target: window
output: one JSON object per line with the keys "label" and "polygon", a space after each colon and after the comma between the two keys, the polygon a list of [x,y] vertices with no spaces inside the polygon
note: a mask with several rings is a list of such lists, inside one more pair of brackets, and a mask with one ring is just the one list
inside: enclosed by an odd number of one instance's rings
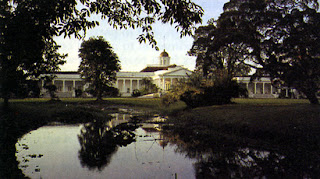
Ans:
{"label": "window", "polygon": [[130,93],[130,88],[127,88],[127,93]]}
{"label": "window", "polygon": [[68,91],[72,91],[72,86],[68,86]]}

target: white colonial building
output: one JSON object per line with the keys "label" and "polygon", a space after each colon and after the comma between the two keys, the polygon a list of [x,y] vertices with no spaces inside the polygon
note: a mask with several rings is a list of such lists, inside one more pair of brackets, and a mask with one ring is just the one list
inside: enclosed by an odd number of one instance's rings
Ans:
{"label": "white colonial building", "polygon": [[[118,88],[121,96],[131,96],[133,90],[142,88],[142,80],[145,78],[151,78],[154,84],[156,84],[160,91],[164,92],[170,89],[172,85],[179,79],[186,78],[193,72],[182,66],[174,65],[176,64],[171,65],[170,62],[171,59],[168,53],[164,50],[160,55],[159,60],[159,64],[148,65],[143,69],[139,72],[127,72],[123,71],[117,72],[116,82],[114,83],[114,87]],[[53,80],[53,84],[57,86],[57,95],[60,97],[75,97],[75,90],[80,89],[84,91],[88,88],[89,85],[84,83],[84,81],[80,78],[80,74],[76,72],[58,72],[55,79]],[[48,95],[45,89],[42,89],[43,96],[47,97]],[[44,84],[42,81],[42,86]]]}
{"label": "white colonial building", "polygon": [[[161,92],[166,92],[176,83],[178,79],[186,78],[193,72],[186,68],[174,64],[170,64],[171,59],[168,53],[164,50],[159,57],[159,64],[148,65],[143,69],[139,72],[127,72],[123,71],[117,72],[116,82],[114,83],[114,87],[118,88],[121,96],[131,96],[133,90],[142,88],[142,80],[145,78],[151,78],[153,83],[157,85]],[[250,81],[250,75],[245,77],[236,77],[236,79],[242,86],[247,88],[249,97],[254,98],[278,98],[282,90],[274,88],[271,84],[270,78],[266,77],[262,77],[258,80]],[[75,97],[75,90],[80,89],[85,92],[89,85],[84,83],[84,81],[80,78],[80,74],[76,72],[58,72],[55,79],[53,80],[53,84],[57,86],[57,95],[60,97]],[[282,92],[287,97],[294,92],[290,89],[284,88]],[[45,89],[42,89],[42,93],[45,98],[49,96]],[[43,81],[42,84],[43,87]]]}

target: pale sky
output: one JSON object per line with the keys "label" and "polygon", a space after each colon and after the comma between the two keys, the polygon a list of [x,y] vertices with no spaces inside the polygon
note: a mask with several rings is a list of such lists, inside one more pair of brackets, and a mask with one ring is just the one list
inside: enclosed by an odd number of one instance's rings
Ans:
{"label": "pale sky", "polygon": [[[190,70],[194,70],[195,64],[195,57],[191,57],[187,55],[187,51],[192,47],[193,39],[191,36],[180,38],[180,34],[174,27],[169,24],[156,23],[153,27],[155,38],[156,39],[160,50],[158,51],[154,50],[150,45],[138,42],[137,38],[141,33],[141,29],[131,30],[133,29],[124,30],[114,29],[108,25],[107,21],[99,20],[100,24],[98,27],[88,30],[85,38],[86,40],[90,37],[95,36],[102,36],[112,45],[114,52],[118,55],[121,65],[121,71],[140,71],[148,64],[158,64],[158,57],[165,47],[166,52],[168,52],[171,59],[171,64],[182,65]],[[60,53],[68,53],[67,63],[61,67],[61,71],[77,71],[81,60],[78,56],[78,52],[82,40],[59,37],[55,38],[57,43],[61,45]],[[211,18],[217,19],[223,10],[223,6],[228,0],[192,0],[204,9],[203,25],[207,24],[207,21]]]}

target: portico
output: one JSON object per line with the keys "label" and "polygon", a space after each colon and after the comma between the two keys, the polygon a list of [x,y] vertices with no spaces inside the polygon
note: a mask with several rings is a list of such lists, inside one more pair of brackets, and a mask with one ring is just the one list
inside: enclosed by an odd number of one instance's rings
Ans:
{"label": "portico", "polygon": [[[76,96],[75,91],[76,89],[80,89],[83,91],[85,91],[87,87],[88,89],[88,84],[85,84],[84,80],[80,78],[80,74],[76,72],[59,72],[55,74],[56,78],[51,82],[57,87],[57,96],[60,97],[74,97]],[[41,93],[42,93],[44,97],[49,97],[49,96],[44,88],[42,88]],[[43,79],[41,82],[41,86],[44,86],[44,82]]]}
{"label": "portico", "polygon": [[296,91],[286,87],[280,89],[273,87],[270,77],[261,77],[261,78],[250,81],[251,76],[248,76],[244,77],[234,77],[241,86],[246,88],[248,92],[248,97],[251,98],[278,98],[281,92],[281,90],[285,90],[285,97],[291,97],[289,96],[289,92],[295,93],[294,92]]}

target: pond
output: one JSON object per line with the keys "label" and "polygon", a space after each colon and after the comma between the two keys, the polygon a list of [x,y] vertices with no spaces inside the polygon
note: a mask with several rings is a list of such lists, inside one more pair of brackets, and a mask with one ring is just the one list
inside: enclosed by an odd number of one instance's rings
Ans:
{"label": "pond", "polygon": [[97,121],[92,123],[73,125],[54,124],[41,127],[23,136],[16,145],[17,152],[16,156],[19,163],[19,167],[25,175],[31,178],[172,178],[176,177],[183,178],[194,178],[194,167],[195,159],[188,158],[183,154],[175,152],[177,149],[177,145],[168,145],[163,138],[160,125],[153,123],[130,124],[126,123],[131,117],[127,114],[113,114],[113,120],[109,121]]}
{"label": "pond", "polygon": [[228,136],[212,130],[204,126],[202,130],[195,129],[191,126],[187,127],[175,126],[164,123],[166,118],[139,113],[135,113],[129,110],[118,110],[121,112],[112,114],[112,120],[101,120],[82,124],[70,125],[55,123],[41,127],[22,136],[16,144],[16,158],[19,163],[18,167],[28,178],[161,178],[291,178],[317,178],[320,174],[319,151],[306,151],[304,146],[298,145],[275,149],[267,145],[261,145],[253,141]]}

